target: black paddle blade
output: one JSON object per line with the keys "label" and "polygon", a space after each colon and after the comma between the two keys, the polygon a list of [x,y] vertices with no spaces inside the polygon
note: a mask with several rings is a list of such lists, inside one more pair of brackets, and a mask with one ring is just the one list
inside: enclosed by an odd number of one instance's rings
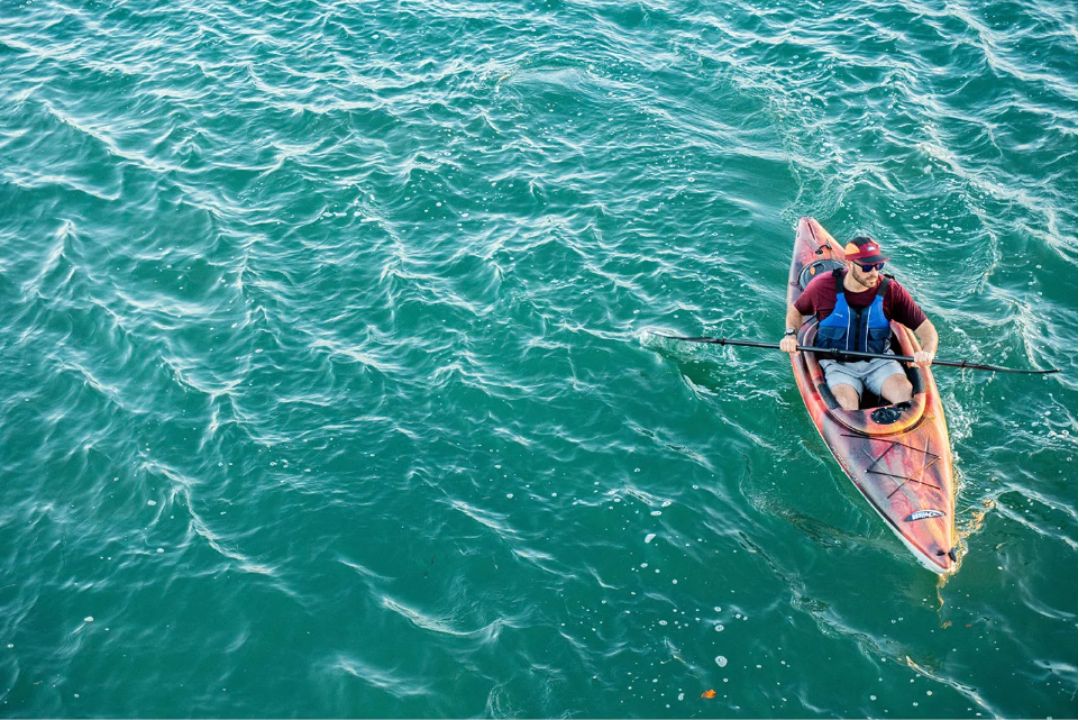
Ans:
{"label": "black paddle blade", "polygon": [[724,344],[722,339],[710,337],[699,337],[677,336],[660,333],[654,333],[656,336],[679,341],[704,343],[715,344]]}

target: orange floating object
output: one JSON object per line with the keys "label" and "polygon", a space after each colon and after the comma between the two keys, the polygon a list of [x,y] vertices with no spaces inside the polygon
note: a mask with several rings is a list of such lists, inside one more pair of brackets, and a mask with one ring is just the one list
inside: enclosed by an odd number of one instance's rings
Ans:
{"label": "orange floating object", "polygon": [[702,699],[714,699],[718,693],[714,689],[708,689],[701,694]]}

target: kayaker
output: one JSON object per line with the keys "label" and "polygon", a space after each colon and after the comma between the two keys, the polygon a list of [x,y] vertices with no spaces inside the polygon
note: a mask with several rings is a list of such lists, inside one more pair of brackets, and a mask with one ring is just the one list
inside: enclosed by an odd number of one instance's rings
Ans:
{"label": "kayaker", "polygon": [[[889,321],[894,320],[912,329],[922,349],[914,354],[914,363],[922,368],[931,365],[938,343],[938,334],[932,323],[906,290],[893,278],[881,272],[888,260],[882,253],[879,244],[870,236],[857,236],[845,245],[845,268],[822,274],[810,281],[786,314],[786,330],[780,345],[781,350],[793,355],[797,350],[797,332],[808,315],[816,315],[819,324],[814,346],[854,351],[891,354]],[[822,359],[819,363],[825,375],[828,387],[844,410],[857,410],[863,390],[868,389],[892,404],[911,400],[913,388],[898,360],[876,359],[851,362]]]}

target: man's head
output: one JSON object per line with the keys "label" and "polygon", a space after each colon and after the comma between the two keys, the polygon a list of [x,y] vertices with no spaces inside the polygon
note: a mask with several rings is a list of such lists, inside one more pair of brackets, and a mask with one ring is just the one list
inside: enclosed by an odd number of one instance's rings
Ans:
{"label": "man's head", "polygon": [[868,236],[857,236],[848,242],[844,249],[849,272],[856,282],[868,288],[875,287],[880,280],[879,273],[889,259],[882,254],[878,242]]}

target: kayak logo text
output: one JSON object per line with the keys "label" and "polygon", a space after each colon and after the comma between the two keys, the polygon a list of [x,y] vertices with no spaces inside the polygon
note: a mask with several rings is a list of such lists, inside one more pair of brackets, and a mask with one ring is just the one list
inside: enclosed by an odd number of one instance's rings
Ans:
{"label": "kayak logo text", "polygon": [[919,510],[914,512],[905,519],[908,522],[931,518],[943,517],[945,515],[942,511],[931,509],[927,509],[923,510]]}

